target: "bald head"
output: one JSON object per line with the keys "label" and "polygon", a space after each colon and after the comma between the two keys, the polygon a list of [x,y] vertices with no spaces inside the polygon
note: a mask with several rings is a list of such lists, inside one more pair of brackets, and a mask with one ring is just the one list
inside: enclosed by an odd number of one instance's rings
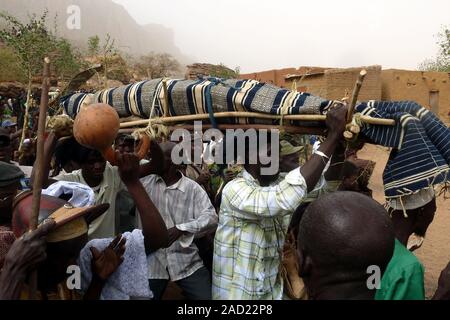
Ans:
{"label": "bald head", "polygon": [[299,243],[303,256],[307,256],[311,259],[315,274],[338,274],[343,277],[364,277],[369,266],[377,264],[383,272],[392,257],[394,246],[394,231],[389,217],[383,207],[374,200],[359,193],[344,191],[346,192],[335,192],[321,197],[308,207],[300,224],[299,233]]}

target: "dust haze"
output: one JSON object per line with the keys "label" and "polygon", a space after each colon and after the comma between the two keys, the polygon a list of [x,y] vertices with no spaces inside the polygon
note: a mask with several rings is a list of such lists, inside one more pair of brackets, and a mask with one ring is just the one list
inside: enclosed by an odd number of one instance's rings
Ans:
{"label": "dust haze", "polygon": [[132,17],[140,24],[157,23],[174,30],[175,44],[186,54],[194,57],[197,61],[213,63],[223,63],[233,68],[239,66],[243,73],[269,69],[305,65],[336,67],[345,67],[380,64],[385,68],[395,68],[416,69],[419,63],[425,59],[434,57],[437,51],[436,36],[442,25],[450,24],[450,1],[446,0],[373,0],[369,1],[353,0],[319,0],[311,1],[279,0],[275,1],[263,0],[172,0],[168,1],[154,0],[113,0],[125,7]]}

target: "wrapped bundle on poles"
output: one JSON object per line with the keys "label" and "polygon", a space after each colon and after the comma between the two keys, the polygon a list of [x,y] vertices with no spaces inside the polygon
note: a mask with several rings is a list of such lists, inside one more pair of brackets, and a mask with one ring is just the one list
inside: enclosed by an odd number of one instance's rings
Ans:
{"label": "wrapped bundle on poles", "polygon": [[[297,126],[324,128],[325,113],[334,102],[306,93],[295,92],[280,88],[253,80],[222,80],[214,78],[197,80],[172,80],[156,79],[100,91],[93,94],[75,94],[65,98],[62,104],[66,113],[74,118],[83,104],[87,101],[94,103],[105,103],[114,107],[120,118],[127,118],[132,117],[144,119],[164,118],[158,120],[168,124],[187,123],[197,120],[210,123],[212,125],[247,125],[252,124]],[[145,126],[149,121],[141,120],[121,124],[121,128]],[[388,120],[383,124],[394,124],[393,120]]]}
{"label": "wrapped bundle on poles", "polygon": [[[155,79],[104,90],[91,94],[75,94],[65,97],[61,102],[66,114],[74,119],[83,104],[96,103],[104,103],[113,107],[122,120],[120,129],[150,127],[152,123],[169,127],[173,129],[179,125],[192,130],[194,120],[203,121],[203,129],[211,127],[222,129],[233,128],[281,128],[288,132],[320,135],[324,133],[326,112],[337,102],[312,95],[308,93],[291,91],[268,84],[252,80],[206,78],[197,80]],[[356,94],[351,100],[355,102],[354,113],[348,127],[347,139],[353,139],[355,135],[376,144],[393,148],[395,152],[390,158],[384,173],[385,194],[388,199],[416,193],[422,189],[448,181],[449,174],[450,152],[450,129],[431,112],[412,101],[399,101],[395,102],[383,101],[356,102]],[[424,150],[419,156],[417,150]]]}

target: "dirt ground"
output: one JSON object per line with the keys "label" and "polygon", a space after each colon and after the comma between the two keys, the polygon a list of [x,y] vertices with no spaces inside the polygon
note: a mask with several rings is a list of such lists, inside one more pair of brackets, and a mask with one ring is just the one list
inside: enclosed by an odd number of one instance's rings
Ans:
{"label": "dirt ground", "polygon": [[[445,200],[442,194],[437,200],[437,211],[434,220],[430,226],[427,233],[426,238],[422,247],[414,252],[419,259],[423,264],[425,268],[425,287],[427,300],[433,296],[436,289],[439,276],[442,270],[450,262],[450,199]],[[369,186],[374,192],[374,198],[381,203],[384,203],[384,196],[382,178],[382,174],[389,155],[388,148],[374,145],[366,145],[365,148],[358,153],[358,157],[364,159],[369,159],[376,162],[375,170],[370,182]]]}

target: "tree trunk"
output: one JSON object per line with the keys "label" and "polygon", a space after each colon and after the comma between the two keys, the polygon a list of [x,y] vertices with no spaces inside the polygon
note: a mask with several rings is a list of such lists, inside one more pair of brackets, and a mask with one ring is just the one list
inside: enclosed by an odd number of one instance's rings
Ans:
{"label": "tree trunk", "polygon": [[104,89],[107,89],[108,73],[108,63],[107,59],[108,59],[106,52],[104,55],[104,81],[105,81],[103,85]]}
{"label": "tree trunk", "polygon": [[25,113],[23,121],[23,125],[21,138],[19,146],[19,154],[22,150],[22,148],[23,142],[26,136],[28,129],[29,110],[31,102],[32,79],[31,73],[30,71],[28,74],[28,79],[27,96]]}

